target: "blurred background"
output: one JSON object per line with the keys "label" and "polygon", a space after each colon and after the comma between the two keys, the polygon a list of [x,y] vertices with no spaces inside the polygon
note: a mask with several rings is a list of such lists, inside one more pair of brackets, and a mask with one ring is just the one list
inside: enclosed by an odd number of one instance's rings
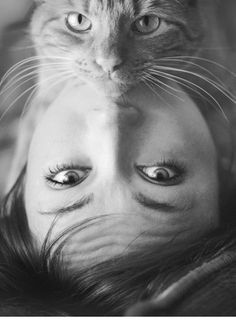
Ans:
{"label": "blurred background", "polygon": [[[208,23],[208,27],[209,47],[205,50],[207,58],[217,62],[225,66],[229,71],[215,68],[215,71],[219,73],[225,83],[233,90],[235,90],[236,82],[232,73],[236,71],[236,0],[219,0],[219,5],[215,6],[218,0],[201,0],[216,8],[216,10],[211,9],[206,12]],[[28,26],[33,5],[32,0],[0,0],[0,78],[15,64],[23,59],[34,55],[34,51],[28,30]],[[0,93],[0,197],[10,165],[13,154],[13,148],[20,117],[24,108],[28,95],[26,94],[19,98],[22,94],[32,84],[28,82],[19,86],[15,86],[9,90],[4,94]],[[11,103],[16,99],[18,99],[14,105]]]}

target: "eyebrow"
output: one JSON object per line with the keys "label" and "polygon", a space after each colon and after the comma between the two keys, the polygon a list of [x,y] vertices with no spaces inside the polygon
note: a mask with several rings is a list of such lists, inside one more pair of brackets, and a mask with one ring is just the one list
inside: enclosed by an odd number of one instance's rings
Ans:
{"label": "eyebrow", "polygon": [[[82,6],[85,11],[89,11],[88,10],[90,4],[90,1],[88,0],[82,0],[81,2],[82,2]],[[73,7],[77,7],[75,6],[79,4],[77,2],[76,4],[74,0],[73,0],[67,0],[68,4],[72,6]],[[80,6],[81,4],[80,2]]]}
{"label": "eyebrow", "polygon": [[73,212],[73,211],[81,209],[93,202],[94,198],[94,194],[90,194],[90,195],[85,196],[78,200],[74,203],[68,206],[50,211],[39,211],[40,214],[45,215],[57,215],[69,213]]}
{"label": "eyebrow", "polygon": [[134,195],[134,199],[141,205],[146,208],[156,210],[162,210],[168,212],[174,212],[178,210],[179,209],[175,206],[169,203],[165,202],[160,202],[152,199],[140,193]]}

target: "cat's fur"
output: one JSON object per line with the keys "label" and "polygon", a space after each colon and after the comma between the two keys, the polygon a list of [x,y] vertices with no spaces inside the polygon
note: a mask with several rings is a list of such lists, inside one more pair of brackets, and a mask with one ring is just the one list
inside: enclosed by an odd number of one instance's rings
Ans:
{"label": "cat's fur", "polygon": [[[75,81],[79,83],[85,82],[97,90],[103,91],[107,95],[115,97],[120,95],[138,82],[145,81],[151,85],[153,84],[153,66],[171,66],[171,61],[161,59],[168,57],[195,56],[199,51],[207,26],[209,11],[205,12],[202,7],[217,1],[201,0],[55,0],[35,0],[36,5],[31,24],[31,35],[35,44],[36,52],[39,58],[35,60],[38,64],[39,87],[21,127],[14,161],[9,183],[12,184],[27,158],[28,146],[35,126],[39,120],[41,114],[50,104],[61,89],[68,83]],[[132,25],[136,19],[142,16],[155,14],[161,18],[161,25],[157,32],[145,36],[132,32]],[[87,34],[74,33],[68,29],[65,22],[67,14],[71,12],[80,12],[90,19],[92,23],[92,31]],[[166,77],[161,75],[156,85],[165,89]],[[181,68],[186,68],[184,57],[180,63]],[[203,19],[206,13],[207,19]],[[215,15],[211,10],[210,14]]]}
{"label": "cat's fur", "polygon": [[[160,64],[159,59],[163,57],[194,54],[198,48],[203,32],[201,17],[197,3],[199,1],[179,0],[77,0],[72,1],[58,0],[56,7],[54,0],[39,1],[38,5],[32,20],[32,35],[39,55],[45,56],[44,60],[56,62],[54,56],[64,58],[68,70],[81,81],[85,81],[112,95],[116,91],[123,91],[136,82],[141,80],[153,65]],[[139,16],[155,14],[162,19],[162,25],[157,32],[145,36],[132,31],[132,24]],[[81,12],[91,20],[92,24],[91,33],[73,33],[66,27],[65,20],[68,12]],[[113,67],[117,67],[111,82],[107,74]],[[45,77],[45,68],[39,68],[40,76]]]}

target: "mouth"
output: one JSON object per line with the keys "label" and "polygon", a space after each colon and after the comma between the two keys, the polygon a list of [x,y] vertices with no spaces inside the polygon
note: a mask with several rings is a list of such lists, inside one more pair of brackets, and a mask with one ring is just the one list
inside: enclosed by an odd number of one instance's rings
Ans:
{"label": "mouth", "polygon": [[102,78],[94,79],[88,79],[88,82],[96,89],[103,93],[107,96],[112,97],[118,97],[120,96],[128,90],[128,88],[127,84],[110,79],[107,77],[100,77]]}
{"label": "mouth", "polygon": [[126,92],[132,87],[132,82],[130,81],[123,81],[116,76],[111,74],[107,74],[103,73],[95,74],[86,70],[81,70],[78,74],[78,79],[83,82],[86,83],[101,93],[106,94],[104,95],[110,97],[114,98],[118,98],[119,97]]}

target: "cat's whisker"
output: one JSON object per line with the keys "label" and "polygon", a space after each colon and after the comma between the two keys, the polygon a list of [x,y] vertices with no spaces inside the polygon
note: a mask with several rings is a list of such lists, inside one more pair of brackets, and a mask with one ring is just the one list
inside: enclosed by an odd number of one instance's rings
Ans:
{"label": "cat's whisker", "polygon": [[[174,80],[171,73],[161,72],[162,71],[158,72],[159,71],[155,69],[155,70],[151,72],[155,74],[159,77],[163,78],[172,82],[174,82],[181,85],[200,96],[209,103],[211,104],[212,102],[205,96],[195,88],[183,82],[182,78],[178,78],[182,80],[182,81],[176,79],[176,77]],[[149,65],[149,70],[154,70],[150,67]]]}
{"label": "cat's whisker", "polygon": [[[223,70],[228,72],[230,74],[235,78],[236,78],[236,73],[232,72],[231,70],[227,68],[223,65],[217,62],[216,61],[201,57],[195,56],[188,56],[184,55],[182,56],[178,56],[168,57],[168,59],[177,58],[187,59],[198,60],[203,62],[207,62],[208,63],[216,66]],[[165,58],[159,58],[160,62],[163,59],[167,59],[167,57]]]}
{"label": "cat's whisker", "polygon": [[220,92],[231,101],[234,103],[236,103],[236,97],[231,94],[231,93],[226,90],[228,89],[223,88],[212,80],[197,73],[190,71],[182,69],[172,67],[158,66],[159,67],[155,67],[158,69],[177,72],[188,74],[198,78],[204,81],[209,84],[213,87]]}
{"label": "cat's whisker", "polygon": [[2,78],[1,81],[1,83],[5,81],[5,80],[12,72],[19,67],[20,67],[25,64],[32,62],[39,61],[42,59],[42,56],[33,56],[35,57],[31,57],[21,60],[12,66],[5,74]]}
{"label": "cat's whisker", "polygon": [[[46,64],[42,64],[29,67],[23,70],[16,75],[12,78],[10,80],[8,83],[8,85],[4,87],[4,89],[0,91],[0,96],[2,95],[12,87],[22,80],[35,73],[39,74],[38,69],[41,67],[47,70],[53,70],[52,67],[59,66],[64,67],[67,65],[64,63],[44,63]],[[28,71],[32,70],[35,69],[34,71],[27,73]],[[24,75],[20,77],[18,76],[22,74]],[[48,68],[49,66],[50,68],[50,69]]]}
{"label": "cat's whisker", "polygon": [[[223,86],[221,87],[225,87],[224,84],[220,78],[218,77],[212,72],[206,68],[197,63],[190,61],[187,62],[188,65],[195,66],[201,70],[205,72],[211,76],[217,81],[219,81],[217,82]],[[178,58],[174,58],[174,60],[172,57],[171,61],[178,62],[185,64],[186,64],[186,60]],[[170,59],[168,58],[162,58],[162,61],[165,60],[168,62],[170,62]]]}
{"label": "cat's whisker", "polygon": [[[27,99],[24,105],[24,107],[21,114],[20,121],[23,121],[23,118],[25,114],[27,111],[28,106],[30,106],[30,103],[32,99],[36,93],[40,84],[40,83],[37,84],[39,85],[35,87]],[[52,85],[47,87],[46,92],[50,90],[54,87],[65,81],[70,79],[73,78],[73,74],[69,73],[69,75],[66,71],[66,75],[68,74],[67,78],[66,76],[53,83]],[[42,85],[42,82],[41,83]]]}
{"label": "cat's whisker", "polygon": [[29,96],[26,101],[24,105],[23,109],[21,113],[19,121],[22,122],[23,120],[23,118],[28,108],[38,89],[38,87],[35,87],[29,95]]}
{"label": "cat's whisker", "polygon": [[[150,81],[153,85],[155,85],[168,94],[182,101],[184,101],[184,99],[183,99],[170,91],[164,88],[163,89],[163,85],[166,85],[165,83],[159,80],[155,77],[150,75],[151,74],[146,73],[146,80]],[[172,87],[167,85],[170,89],[172,89]],[[157,82],[161,84],[160,85],[158,84],[157,83]]]}
{"label": "cat's whisker", "polygon": [[167,105],[170,107],[171,107],[169,103],[160,95],[162,94],[160,94],[153,88],[148,79],[146,79],[145,75],[142,80],[147,87],[160,99]]}
{"label": "cat's whisker", "polygon": [[[190,87],[193,86],[197,88],[204,93],[216,104],[218,108],[221,112],[227,122],[229,121],[222,107],[219,102],[215,99],[213,95],[210,94],[210,93],[200,86],[184,78],[171,74],[171,76],[173,79],[177,79],[186,83],[190,85]],[[157,76],[159,72],[159,74],[161,74],[165,75],[165,72],[159,71],[158,70]],[[155,72],[155,69],[151,70],[154,72]],[[170,75],[169,73],[168,75]]]}
{"label": "cat's whisker", "polygon": [[5,90],[6,92],[10,86],[10,85],[14,85],[16,82],[13,81],[16,79],[21,75],[27,72],[27,71],[35,69],[35,72],[37,72],[38,66],[36,65],[29,67],[21,71],[11,78],[10,79],[6,84],[7,85],[3,85],[3,89],[0,91],[0,95],[4,94]]}
{"label": "cat's whisker", "polygon": [[[27,109],[30,104],[30,103],[37,91],[40,84],[40,83],[37,84],[39,85],[35,87],[27,99],[24,105],[23,111],[22,111],[20,119],[22,119]],[[69,74],[69,77],[63,77],[65,78],[60,79],[51,85],[51,86],[47,87],[46,91],[48,91],[53,88],[54,85],[55,86],[59,84],[59,82],[67,80],[67,78],[69,78],[69,80],[72,76],[73,78],[73,74]]]}
{"label": "cat's whisker", "polygon": [[200,95],[203,99],[208,101],[208,103],[211,103],[208,98],[207,98],[201,93],[196,89],[190,86],[191,85],[184,84],[180,81],[176,79],[171,78],[171,74],[165,73],[164,72],[160,73],[156,72],[156,76],[163,78],[167,80],[178,84],[190,90],[198,95]]}
{"label": "cat's whisker", "polygon": [[0,87],[2,87],[4,83],[12,73],[16,70],[21,67],[21,64],[22,66],[25,62],[24,63],[21,61],[19,62],[14,65],[5,73],[1,79],[0,83]]}
{"label": "cat's whisker", "polygon": [[[171,86],[166,83],[161,81],[155,77],[154,77],[153,81],[154,79],[159,82],[166,87],[176,92],[177,93],[181,93],[181,90],[178,89]],[[145,74],[153,77],[153,75],[147,72],[145,72]]]}
{"label": "cat's whisker", "polygon": [[200,96],[204,99],[206,100],[210,103],[211,103],[207,97],[206,97],[200,92],[196,89],[192,87],[189,85],[185,84],[182,82],[176,79],[171,78],[171,74],[165,73],[166,72],[158,73],[158,70],[156,73],[157,76],[165,79],[170,81],[181,85],[182,86],[183,86],[188,89]]}
{"label": "cat's whisker", "polygon": [[189,90],[199,96],[204,100],[208,102],[211,106],[212,105],[212,101],[210,101],[210,99],[204,95],[195,88],[194,88],[187,84],[183,82],[183,78],[182,81],[175,79],[171,78],[171,76],[172,75],[166,74],[170,76],[169,77],[167,76],[161,75],[161,74],[157,76],[162,77],[169,79],[169,80],[174,82],[180,85],[181,85],[181,87],[187,88]]}
{"label": "cat's whisker", "polygon": [[[31,87],[24,92],[16,99],[15,99],[3,113],[0,118],[0,123],[6,115],[11,109],[18,100],[22,98],[25,94],[27,94],[30,90],[35,89],[36,92],[38,88],[38,84],[36,85],[35,85]],[[69,78],[72,76],[68,77]],[[64,79],[63,80],[64,82]]]}
{"label": "cat's whisker", "polygon": [[[185,79],[179,78],[182,80],[180,81],[176,79],[177,78],[173,79],[172,80],[171,75],[167,74],[167,75],[171,76],[169,77],[160,74],[157,76],[166,78],[170,79],[169,80],[179,84],[183,87],[186,88],[192,92],[197,94],[198,95],[204,100],[205,100],[211,105],[215,108],[215,106],[212,102],[208,97],[204,95],[196,89],[182,81],[185,81]],[[216,103],[218,108],[217,109],[217,110],[221,109],[220,110],[223,115],[223,116],[227,123],[229,123],[229,121],[221,106],[220,106],[218,101],[214,102]],[[194,85],[194,83],[191,84]]]}
{"label": "cat's whisker", "polygon": [[30,82],[30,81],[38,78],[38,75],[36,71],[33,76],[30,77],[26,80],[22,82],[13,88],[13,90],[11,90],[9,94],[5,95],[4,96],[4,97],[1,102],[3,104],[12,96],[10,95],[15,95],[13,94],[19,90],[17,89],[19,89],[25,84],[28,82]]}
{"label": "cat's whisker", "polygon": [[[193,86],[197,88],[209,96],[214,100],[215,100],[213,96],[208,92],[200,86],[193,82],[186,79],[182,77],[180,77],[176,75],[164,72],[160,70],[158,70],[157,73],[159,75],[164,74],[162,75],[167,75],[173,78],[171,79],[175,81],[177,79],[181,81],[185,81],[184,82],[189,84],[191,86],[189,87],[190,89],[192,85]],[[154,69],[151,71],[155,73],[156,70]]]}
{"label": "cat's whisker", "polygon": [[17,76],[28,71],[29,70],[36,68],[38,68],[50,65],[54,66],[55,64],[55,66],[60,65],[66,65],[70,63],[66,61],[67,62],[53,62],[41,63],[43,62],[38,63],[38,62],[35,64],[23,69],[10,79],[10,81],[14,80]]}
{"label": "cat's whisker", "polygon": [[[58,85],[59,84],[64,82],[68,80],[69,79],[73,80],[74,78],[74,74],[71,72],[66,71],[60,75],[62,76],[62,77],[50,85],[46,88],[45,87],[45,92],[47,92]],[[46,81],[41,81],[40,85],[45,82]]]}
{"label": "cat's whisker", "polygon": [[20,61],[11,67],[5,74],[1,79],[0,86],[1,87],[5,81],[9,78],[12,73],[13,73],[19,68],[27,64],[32,62],[36,62],[39,61],[39,62],[43,59],[57,59],[67,61],[71,61],[71,59],[62,57],[52,56],[36,56],[28,58]]}
{"label": "cat's whisker", "polygon": [[[18,96],[8,107],[2,114],[0,118],[0,122],[2,121],[5,116],[15,104],[18,101],[26,94],[36,87],[38,88],[41,84],[52,80],[58,78],[58,75],[55,75],[55,74],[51,77],[49,77],[38,83],[33,85]],[[62,73],[61,76],[65,75],[69,75],[70,77],[68,78],[71,78],[71,72],[67,71],[65,71],[63,75]],[[61,78],[60,80],[62,80]],[[64,79],[63,80],[64,82]]]}
{"label": "cat's whisker", "polygon": [[[5,103],[10,97],[10,96],[25,84],[30,81],[38,78],[38,70],[36,70],[32,72],[19,78],[15,83],[11,85],[0,93],[0,97],[9,90],[13,87],[15,88],[7,95],[6,95],[2,101],[2,103]],[[51,71],[54,69],[48,67],[44,69],[46,70],[44,71]],[[14,87],[17,83],[19,83],[18,85]],[[63,68],[61,71],[65,71]],[[60,71],[59,68],[58,71]],[[26,80],[23,79],[27,78],[26,79]],[[23,80],[25,81],[22,81]]]}

